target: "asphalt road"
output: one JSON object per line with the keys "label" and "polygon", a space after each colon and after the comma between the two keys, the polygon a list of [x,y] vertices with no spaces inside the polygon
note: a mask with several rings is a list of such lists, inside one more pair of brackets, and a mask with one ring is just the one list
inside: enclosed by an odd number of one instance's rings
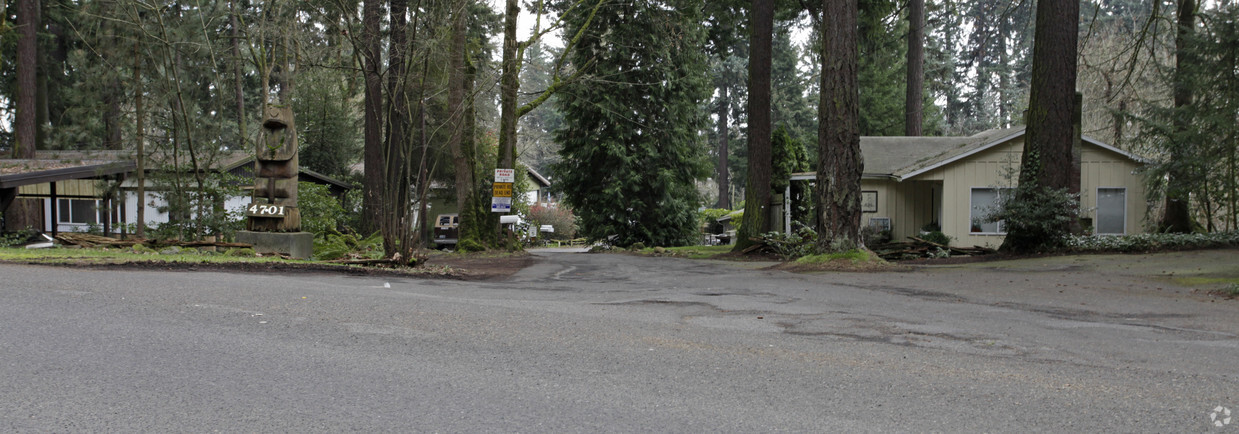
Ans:
{"label": "asphalt road", "polygon": [[[994,268],[964,276],[936,270],[875,275],[840,274],[804,275],[749,269],[743,264],[542,251],[546,259],[503,282],[470,282],[326,275],[88,270],[0,264],[0,431],[288,432],[385,431],[418,432],[1031,432],[1233,432],[1239,429],[1239,314],[1239,303],[1179,292],[1156,292],[1139,279],[1108,276],[1104,285],[1067,292],[1052,291],[1064,272]],[[1215,427],[1226,416],[1215,407],[1235,410],[1234,422]]]}

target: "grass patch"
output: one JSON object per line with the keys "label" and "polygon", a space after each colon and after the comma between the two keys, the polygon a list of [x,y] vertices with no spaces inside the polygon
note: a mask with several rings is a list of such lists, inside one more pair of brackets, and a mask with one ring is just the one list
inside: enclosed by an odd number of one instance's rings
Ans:
{"label": "grass patch", "polygon": [[62,248],[44,249],[0,248],[0,261],[46,264],[122,264],[134,262],[148,262],[152,261],[178,263],[239,263],[286,262],[309,263],[314,261],[300,260],[288,260],[275,256],[258,257],[252,256],[238,256],[228,255],[223,252],[216,253],[199,251],[195,249],[184,249],[179,253],[163,255],[152,251],[148,253],[140,252],[136,253],[128,249],[76,249]]}
{"label": "grass patch", "polygon": [[692,259],[709,259],[722,254],[729,253],[733,247],[732,245],[719,245],[715,246],[697,246],[665,247],[642,248],[635,253],[653,256],[668,256]]}
{"label": "grass patch", "polygon": [[869,251],[852,250],[845,252],[832,253],[804,256],[796,259],[795,264],[808,265],[820,264],[829,262],[846,260],[856,264],[868,262],[883,263],[886,262]]}
{"label": "grass patch", "polygon": [[1239,277],[1177,277],[1173,279],[1175,283],[1186,286],[1206,286],[1224,284],[1235,286],[1239,286]]}

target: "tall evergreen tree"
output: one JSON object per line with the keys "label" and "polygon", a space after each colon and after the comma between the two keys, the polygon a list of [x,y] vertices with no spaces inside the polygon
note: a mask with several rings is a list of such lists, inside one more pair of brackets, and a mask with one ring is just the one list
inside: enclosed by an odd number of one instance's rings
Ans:
{"label": "tall evergreen tree", "polygon": [[823,0],[821,75],[816,199],[817,207],[817,250],[822,251],[844,251],[863,246],[860,236],[860,182],[864,165],[860,149],[858,67],[857,57],[858,11],[856,2],[845,0]]}
{"label": "tall evergreen tree", "polygon": [[36,102],[38,53],[37,46],[37,32],[40,25],[40,0],[18,0],[17,5],[18,22],[17,67],[16,101],[15,142],[13,149],[13,158],[33,158],[37,145],[37,129]]}
{"label": "tall evergreen tree", "polygon": [[[1195,174],[1187,170],[1190,166],[1186,163],[1192,159],[1191,150],[1196,144],[1187,139],[1187,130],[1191,128],[1189,118],[1178,114],[1173,120],[1174,135],[1168,147],[1170,152],[1169,158],[1173,163],[1168,167],[1163,216],[1159,224],[1162,230],[1170,232],[1187,233],[1192,231],[1192,224],[1189,207],[1191,184],[1187,179]],[[1175,35],[1175,65],[1173,81],[1173,105],[1179,113],[1193,102],[1193,90],[1188,84],[1189,64],[1194,66],[1191,58],[1192,52],[1187,48],[1188,41],[1195,29],[1197,9],[1199,5],[1196,0],[1180,0],[1176,11],[1177,19],[1177,27]]]}
{"label": "tall evergreen tree", "polygon": [[924,18],[925,0],[909,0],[907,13],[908,27],[906,65],[906,78],[905,121],[904,136],[920,136],[922,132],[923,115],[922,108],[924,76],[923,72],[924,54]]}
{"label": "tall evergreen tree", "polygon": [[770,215],[772,163],[771,144],[771,78],[774,12],[774,0],[753,0],[750,9],[750,30],[748,104],[748,173],[743,220],[734,249],[739,253],[755,243],[754,239],[760,234],[770,231]]}
{"label": "tall evergreen tree", "polygon": [[[1078,191],[1078,161],[1075,156],[1078,133],[1075,126],[1078,27],[1079,17],[1079,2],[1075,0],[1041,0],[1037,7],[1037,21],[1034,39],[1033,70],[1027,131],[1015,196],[1015,203],[1028,205],[1005,210],[1008,233],[1001,247],[1005,251],[1024,252],[1056,247],[1064,234],[1071,230],[1074,201],[1056,199]],[[1022,214],[1020,209],[1033,210]]]}
{"label": "tall evergreen tree", "polygon": [[[682,245],[696,242],[698,230],[696,211],[699,199],[694,182],[708,175],[700,133],[708,121],[699,103],[709,97],[705,55],[701,49],[705,36],[700,9],[696,3],[686,0],[662,1],[619,1],[605,3],[577,46],[570,51],[569,60],[577,67],[593,62],[591,70],[578,81],[567,84],[559,101],[565,117],[564,128],[556,132],[563,159],[553,167],[566,199],[580,218],[582,233],[592,240],[604,240],[621,247],[640,242],[649,245]],[[581,28],[583,16],[569,14],[567,28],[569,35]]]}

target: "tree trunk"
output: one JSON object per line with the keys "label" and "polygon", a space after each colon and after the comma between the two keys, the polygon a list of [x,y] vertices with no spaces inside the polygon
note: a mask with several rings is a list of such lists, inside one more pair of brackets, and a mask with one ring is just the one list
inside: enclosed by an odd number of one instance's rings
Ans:
{"label": "tree trunk", "polygon": [[731,209],[729,161],[729,119],[730,109],[729,84],[724,83],[720,90],[719,106],[717,114],[718,118],[718,134],[719,138],[717,171],[718,193],[717,208],[726,209]]}
{"label": "tree trunk", "polygon": [[369,235],[379,230],[382,206],[382,194],[385,185],[384,170],[382,126],[383,122],[382,77],[380,72],[382,67],[380,24],[381,0],[365,0],[363,8],[362,50],[364,73],[365,98],[364,107],[364,144],[363,215],[361,225],[362,234]]}
{"label": "tree trunk", "polygon": [[449,59],[448,109],[452,131],[447,144],[454,158],[456,204],[462,218],[469,214],[464,212],[470,192],[473,188],[473,169],[463,147],[464,130],[465,65],[467,29],[465,25],[468,10],[465,3],[457,1],[452,8],[452,32]]}
{"label": "tree trunk", "polygon": [[[104,139],[103,148],[110,150],[123,150],[121,128],[121,104],[124,90],[118,74],[114,75],[109,74],[109,85],[103,90],[104,110],[103,116],[104,130]],[[115,61],[115,54],[119,54],[119,39],[115,36],[117,24],[110,21],[105,21],[100,24],[104,34],[101,43],[101,54],[104,62],[110,64]]]}
{"label": "tree trunk", "polygon": [[1192,221],[1190,213],[1190,187],[1185,181],[1187,174],[1183,172],[1188,166],[1185,162],[1192,157],[1186,148],[1194,145],[1190,143],[1185,143],[1183,138],[1189,127],[1189,121],[1180,113],[1192,103],[1193,95],[1192,89],[1186,81],[1187,68],[1192,65],[1186,45],[1188,37],[1192,34],[1198,5],[1196,0],[1180,0],[1177,11],[1176,52],[1173,92],[1173,102],[1176,114],[1173,120],[1173,142],[1170,147],[1170,160],[1173,165],[1168,175],[1163,217],[1159,225],[1162,232],[1187,233],[1192,232]]}
{"label": "tree trunk", "polygon": [[909,0],[908,7],[909,32],[908,37],[906,68],[907,78],[905,108],[905,136],[922,136],[923,112],[922,108],[924,80],[923,66],[924,60],[924,0]]}
{"label": "tree trunk", "polygon": [[18,22],[16,104],[16,116],[14,128],[15,138],[13,157],[26,159],[35,158],[38,126],[37,121],[37,71],[38,67],[37,32],[40,21],[40,7],[39,0],[17,0]]}
{"label": "tree trunk", "polygon": [[238,13],[235,8],[237,0],[230,0],[229,4],[230,14],[229,13],[231,44],[231,52],[233,59],[233,78],[236,119],[238,127],[238,149],[247,149],[247,123],[244,96],[243,58],[241,57]]}
{"label": "tree trunk", "polygon": [[500,87],[501,108],[500,119],[498,168],[514,168],[515,149],[516,145],[517,111],[519,84],[519,60],[517,56],[517,45],[516,28],[520,10],[519,0],[507,0],[504,30],[504,40],[502,48],[502,69]]}
{"label": "tree trunk", "polygon": [[139,239],[145,239],[145,210],[146,206],[145,191],[145,183],[146,179],[145,170],[146,157],[145,152],[145,116],[143,95],[144,91],[142,73],[143,59],[141,55],[141,38],[135,40],[133,77],[136,144],[136,168],[137,186],[136,223],[135,236]]}
{"label": "tree trunk", "polygon": [[839,252],[863,247],[860,237],[860,183],[864,165],[859,144],[859,108],[857,24],[858,6],[855,1],[841,0],[823,0],[823,43],[819,116],[819,151],[815,193],[818,207],[818,250],[824,252]]}
{"label": "tree trunk", "polygon": [[411,182],[411,171],[409,166],[410,116],[407,57],[410,40],[408,33],[406,14],[408,10],[406,0],[389,0],[390,42],[388,49],[389,64],[386,77],[387,104],[386,127],[386,137],[383,155],[385,166],[385,189],[383,195],[382,231],[386,255],[393,258],[396,253],[408,252],[412,230],[410,194]]}
{"label": "tree trunk", "polygon": [[[1073,167],[1077,167],[1074,156],[1076,100],[1077,54],[1079,3],[1075,0],[1041,0],[1037,7],[1027,129],[1021,163],[1016,200],[1023,202],[1044,201],[1045,195],[1053,191],[1071,191]],[[1007,251],[1026,252],[1057,244],[1054,238],[1071,231],[1071,221],[1042,221],[1030,224],[1011,225],[1000,249]],[[1069,214],[1074,210],[1060,209],[1048,214],[1053,218]]]}
{"label": "tree trunk", "polygon": [[754,244],[753,238],[770,231],[770,216],[772,161],[771,138],[771,82],[774,0],[753,0],[751,4],[750,45],[748,97],[748,173],[746,183],[746,199],[743,220],[733,251],[742,251]]}

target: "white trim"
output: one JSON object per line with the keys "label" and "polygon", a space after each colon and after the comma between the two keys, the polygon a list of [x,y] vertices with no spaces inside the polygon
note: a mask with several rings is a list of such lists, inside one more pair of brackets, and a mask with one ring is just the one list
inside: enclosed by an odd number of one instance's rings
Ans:
{"label": "white trim", "polygon": [[955,162],[966,158],[988,149],[1005,142],[1024,135],[1026,130],[1021,130],[1017,132],[994,141],[989,142],[977,148],[946,160],[941,161],[935,164],[901,176],[896,176],[898,181],[914,177],[932,170],[937,169]]}
{"label": "white trim", "polygon": [[[99,207],[102,205],[100,200],[96,199],[74,198],[57,198],[58,201],[68,201],[67,207],[60,207],[59,204],[56,204],[58,212],[56,214],[57,225],[82,226],[97,225],[101,224],[100,212]],[[71,220],[73,216],[72,210],[75,201],[88,202],[93,202],[92,209],[93,207],[94,222],[75,222]]]}
{"label": "white trim", "polygon": [[1139,163],[1147,164],[1151,161],[1135,155],[1086,136],[1082,136],[1082,141],[1087,142],[1104,149],[1121,155]]}
{"label": "white trim", "polygon": [[[1094,208],[1094,233],[1098,235],[1126,235],[1128,232],[1127,221],[1128,214],[1127,205],[1128,187],[1108,187],[1100,186],[1096,188],[1096,205]],[[1101,189],[1114,190],[1122,190],[1123,194],[1122,196],[1123,202],[1121,209],[1122,213],[1122,232],[1118,233],[1103,233],[1098,230],[1100,226],[1099,224],[1101,207]]]}

